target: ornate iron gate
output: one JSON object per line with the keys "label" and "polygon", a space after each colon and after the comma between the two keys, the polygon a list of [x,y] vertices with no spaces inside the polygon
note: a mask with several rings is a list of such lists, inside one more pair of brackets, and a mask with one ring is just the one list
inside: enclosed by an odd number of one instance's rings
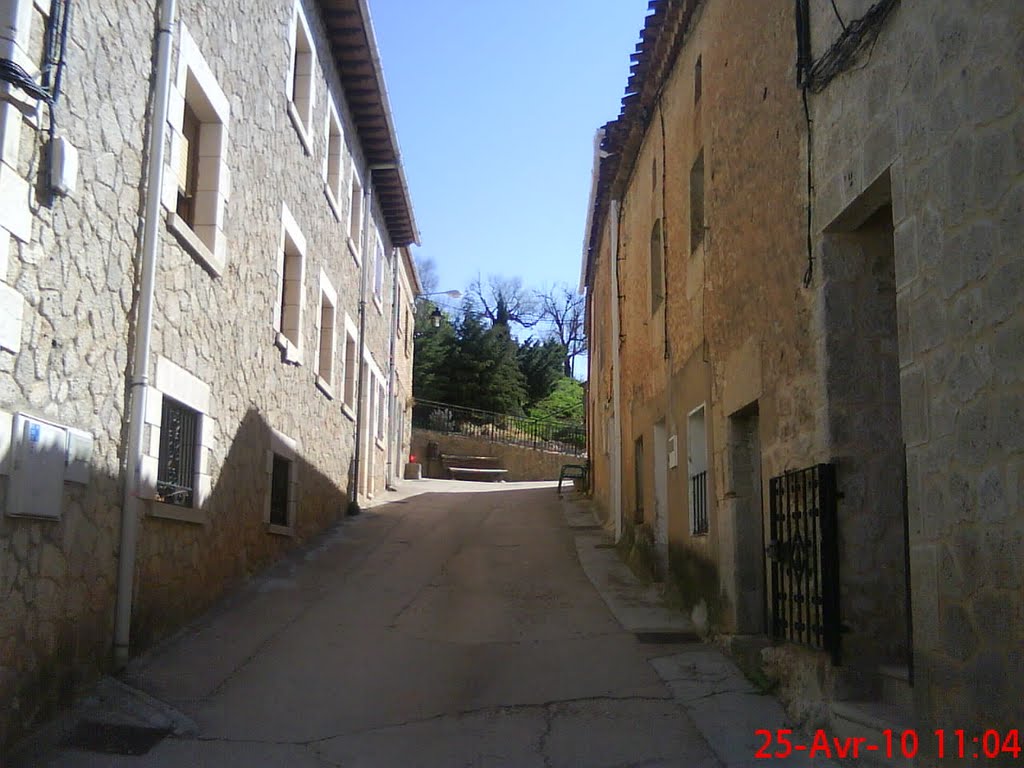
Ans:
{"label": "ornate iron gate", "polygon": [[837,522],[835,465],[820,464],[772,478],[770,482],[770,520],[771,538],[766,552],[771,561],[771,624],[773,637],[822,649],[830,653],[834,664],[839,664],[840,635]]}

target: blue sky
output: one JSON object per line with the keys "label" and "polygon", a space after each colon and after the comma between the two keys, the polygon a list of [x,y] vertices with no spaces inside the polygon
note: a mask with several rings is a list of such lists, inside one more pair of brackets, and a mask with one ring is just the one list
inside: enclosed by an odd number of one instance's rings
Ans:
{"label": "blue sky", "polygon": [[555,283],[577,284],[590,183],[594,131],[618,115],[632,54],[646,13],[647,0],[432,0],[369,0],[422,244],[419,253],[436,261],[440,289],[463,289],[478,274],[521,278],[525,286],[540,288]]}

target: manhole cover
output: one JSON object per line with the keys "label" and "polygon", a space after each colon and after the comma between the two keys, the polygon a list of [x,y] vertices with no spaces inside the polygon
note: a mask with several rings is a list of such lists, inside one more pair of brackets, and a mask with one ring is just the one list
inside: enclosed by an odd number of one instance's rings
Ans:
{"label": "manhole cover", "polygon": [[69,746],[93,752],[134,756],[146,754],[157,744],[170,733],[170,729],[121,724],[116,724],[80,721],[68,741]]}

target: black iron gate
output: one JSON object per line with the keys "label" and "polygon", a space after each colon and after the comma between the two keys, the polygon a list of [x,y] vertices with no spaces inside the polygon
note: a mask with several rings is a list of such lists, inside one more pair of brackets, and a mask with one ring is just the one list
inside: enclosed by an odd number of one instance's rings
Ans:
{"label": "black iron gate", "polygon": [[773,637],[822,649],[830,653],[834,664],[839,664],[840,635],[837,522],[835,465],[820,464],[772,478],[770,482],[770,541],[766,552],[771,561],[771,624]]}

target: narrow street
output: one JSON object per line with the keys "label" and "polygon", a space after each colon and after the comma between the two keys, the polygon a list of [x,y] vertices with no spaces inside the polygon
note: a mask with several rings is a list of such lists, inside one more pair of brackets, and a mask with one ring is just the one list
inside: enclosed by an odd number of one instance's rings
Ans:
{"label": "narrow street", "polygon": [[[581,568],[574,534],[552,486],[428,494],[382,505],[336,527],[314,545],[251,582],[222,605],[163,646],[137,660],[127,673],[129,682],[194,720],[197,734],[165,738],[144,756],[104,755],[65,747],[33,758],[33,764],[56,766],[521,766],[715,766],[723,764],[649,660],[689,649],[698,656],[709,651],[697,643],[643,643],[618,623]],[[737,744],[754,743],[735,713],[725,713],[737,732],[721,734]]]}

